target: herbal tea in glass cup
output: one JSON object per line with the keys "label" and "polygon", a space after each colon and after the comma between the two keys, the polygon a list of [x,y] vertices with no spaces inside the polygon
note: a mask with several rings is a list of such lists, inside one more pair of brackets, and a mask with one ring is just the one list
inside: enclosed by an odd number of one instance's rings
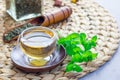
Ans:
{"label": "herbal tea in glass cup", "polygon": [[24,54],[28,57],[28,61],[31,66],[42,66],[46,64],[50,61],[52,57],[51,56],[54,51],[55,51],[56,47],[57,36],[55,32],[51,29],[47,28],[48,27],[34,26],[36,27],[32,27],[25,30],[20,34],[18,41],[20,48]]}

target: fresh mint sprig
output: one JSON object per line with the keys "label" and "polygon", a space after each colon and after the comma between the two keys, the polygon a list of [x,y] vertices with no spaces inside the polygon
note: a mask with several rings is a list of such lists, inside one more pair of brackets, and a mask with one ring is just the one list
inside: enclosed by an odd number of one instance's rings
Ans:
{"label": "fresh mint sprig", "polygon": [[69,34],[68,36],[60,38],[58,41],[58,45],[62,45],[63,46],[65,50],[67,55],[69,55],[71,57],[71,61],[67,64],[66,69],[67,72],[72,71],[81,72],[83,70],[81,66],[80,68],[79,64],[78,66],[77,63],[88,62],[94,60],[97,56],[98,53],[94,53],[90,50],[95,47],[96,47],[97,36],[93,36],[92,38],[88,40],[87,37],[88,36],[84,33],[79,33],[81,34],[77,33],[71,33],[73,34]]}

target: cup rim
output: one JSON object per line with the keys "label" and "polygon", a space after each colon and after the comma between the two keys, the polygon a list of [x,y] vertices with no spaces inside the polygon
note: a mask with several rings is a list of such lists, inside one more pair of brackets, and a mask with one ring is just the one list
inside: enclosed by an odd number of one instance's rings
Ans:
{"label": "cup rim", "polygon": [[21,32],[20,37],[27,41],[32,42],[40,42],[38,41],[31,41],[26,39],[23,35],[26,31],[39,28],[48,30],[49,31],[53,33],[53,37],[52,35],[50,39],[53,40],[55,40],[55,37],[57,40],[57,36],[55,32],[55,31],[49,28],[41,26],[34,26],[29,28],[28,28],[22,31],[22,34]]}

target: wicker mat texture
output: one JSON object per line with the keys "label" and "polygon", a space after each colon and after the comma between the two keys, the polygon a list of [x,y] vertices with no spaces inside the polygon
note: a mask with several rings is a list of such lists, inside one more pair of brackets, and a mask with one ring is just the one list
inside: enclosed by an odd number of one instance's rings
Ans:
{"label": "wicker mat texture", "polygon": [[[93,50],[95,50],[99,53],[97,59],[91,62],[79,64],[83,67],[83,72],[78,73],[74,72],[65,72],[65,67],[67,62],[70,60],[68,56],[61,65],[51,71],[47,72],[32,74],[34,73],[25,73],[17,69],[12,63],[10,57],[10,53],[14,44],[13,43],[9,44],[6,44],[2,42],[2,37],[4,30],[13,27],[19,24],[22,22],[14,22],[5,11],[5,0],[0,0],[0,80],[77,80],[81,77],[85,76],[85,75],[98,69],[98,68],[109,60],[110,60],[112,56],[115,52],[118,47],[119,42],[120,38],[119,34],[120,35],[117,24],[114,18],[110,15],[108,11],[107,11],[97,3],[92,0],[80,0],[75,4],[71,3],[70,0],[62,0],[63,3],[62,4],[63,6],[68,5],[72,7],[73,11],[72,15],[66,20],[64,21],[51,26],[49,27],[61,33],[61,36],[65,36],[73,32],[84,32],[89,35],[88,36],[89,38],[93,36],[93,35],[97,35],[98,36],[97,47]],[[43,14],[46,13],[48,13],[57,9],[59,9],[60,8],[56,7],[53,6],[54,0],[44,0],[43,9]]]}

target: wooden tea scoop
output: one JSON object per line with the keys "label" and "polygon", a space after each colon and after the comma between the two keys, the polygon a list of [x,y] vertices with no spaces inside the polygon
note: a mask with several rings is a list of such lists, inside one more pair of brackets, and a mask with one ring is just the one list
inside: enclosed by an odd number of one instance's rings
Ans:
{"label": "wooden tea scoop", "polygon": [[72,9],[71,8],[66,6],[67,7],[63,7],[58,11],[57,11],[47,14],[44,15],[36,18],[31,21],[30,22],[30,23],[39,25],[44,26],[48,26],[52,24],[57,23],[68,18],[72,13]]}
{"label": "wooden tea scoop", "polygon": [[70,7],[64,6],[66,7],[63,7],[59,10],[55,12],[47,14],[34,18],[30,20],[26,21],[27,22],[20,25],[16,26],[13,28],[11,28],[3,33],[3,41],[8,43],[9,42],[10,42],[17,39],[19,34],[24,30],[27,28],[35,26],[45,26],[46,27],[59,22],[68,18],[72,13],[72,9]]}

